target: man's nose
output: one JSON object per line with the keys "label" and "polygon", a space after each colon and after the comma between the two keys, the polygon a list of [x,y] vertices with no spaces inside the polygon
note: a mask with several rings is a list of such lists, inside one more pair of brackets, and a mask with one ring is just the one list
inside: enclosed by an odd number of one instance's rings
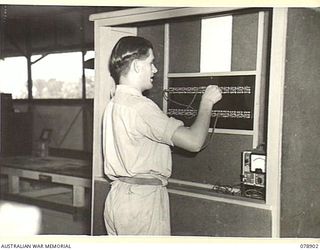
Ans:
{"label": "man's nose", "polygon": [[153,73],[157,73],[158,71],[158,70],[154,64],[152,70]]}

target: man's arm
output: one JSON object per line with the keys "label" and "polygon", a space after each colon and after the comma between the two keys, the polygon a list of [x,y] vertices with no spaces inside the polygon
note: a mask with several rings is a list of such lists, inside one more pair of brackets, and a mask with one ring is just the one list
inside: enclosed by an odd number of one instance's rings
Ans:
{"label": "man's arm", "polygon": [[199,110],[195,122],[189,127],[179,127],[175,132],[172,137],[172,141],[175,146],[182,148],[191,152],[196,152],[200,151],[205,141],[208,131],[210,123],[212,109],[213,105],[219,101],[222,98],[221,91],[218,87],[219,86],[211,85],[207,87],[207,88],[201,99]]}

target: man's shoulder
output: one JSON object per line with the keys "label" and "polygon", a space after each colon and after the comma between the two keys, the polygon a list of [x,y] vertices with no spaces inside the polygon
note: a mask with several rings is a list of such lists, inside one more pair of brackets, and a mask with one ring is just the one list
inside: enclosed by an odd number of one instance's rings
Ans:
{"label": "man's shoulder", "polygon": [[158,110],[159,108],[157,104],[150,99],[144,96],[141,96],[135,103],[135,107],[140,110],[142,109],[149,110],[156,110],[154,109]]}
{"label": "man's shoulder", "polygon": [[126,94],[124,95],[116,95],[114,99],[114,102],[118,104],[126,106],[130,108],[138,110],[149,109],[158,109],[158,106],[150,99],[144,96],[139,96]]}

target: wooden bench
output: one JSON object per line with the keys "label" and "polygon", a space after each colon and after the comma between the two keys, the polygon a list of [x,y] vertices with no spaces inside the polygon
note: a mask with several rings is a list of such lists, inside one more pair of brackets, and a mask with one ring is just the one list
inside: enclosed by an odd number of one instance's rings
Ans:
{"label": "wooden bench", "polygon": [[[41,158],[42,157],[22,156],[16,156],[12,157],[0,157],[0,174],[8,176],[8,194],[17,194],[35,198],[41,196],[57,194],[67,192],[68,190],[65,185],[71,186],[73,194],[72,203],[72,207],[81,207],[85,206],[85,188],[91,188],[91,166],[90,162],[86,160],[65,158],[61,157],[52,157],[52,156]],[[33,190],[23,193],[20,187],[21,178],[43,181],[52,183],[63,184],[63,185],[55,187],[45,188],[38,190]]]}

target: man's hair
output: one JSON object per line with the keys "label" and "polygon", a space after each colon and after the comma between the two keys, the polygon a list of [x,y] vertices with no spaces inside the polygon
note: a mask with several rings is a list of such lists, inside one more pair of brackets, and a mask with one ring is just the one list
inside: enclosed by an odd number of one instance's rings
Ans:
{"label": "man's hair", "polygon": [[131,64],[133,60],[138,59],[146,59],[149,55],[149,49],[153,49],[151,42],[144,38],[135,36],[127,36],[123,37],[117,42],[112,51],[109,62],[109,70],[111,75],[117,84],[119,83],[120,76],[128,73]]}

